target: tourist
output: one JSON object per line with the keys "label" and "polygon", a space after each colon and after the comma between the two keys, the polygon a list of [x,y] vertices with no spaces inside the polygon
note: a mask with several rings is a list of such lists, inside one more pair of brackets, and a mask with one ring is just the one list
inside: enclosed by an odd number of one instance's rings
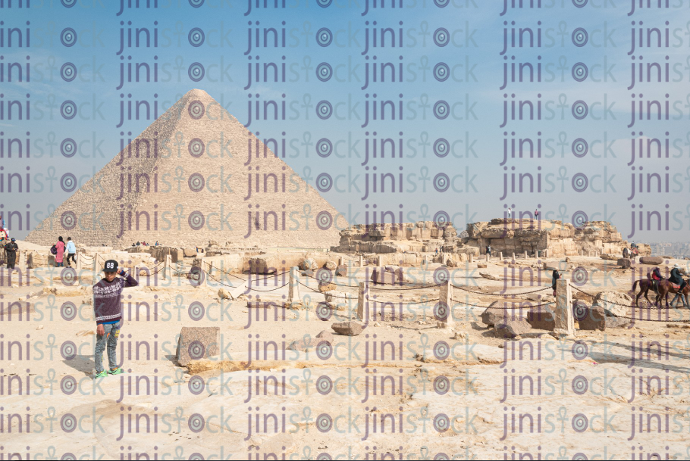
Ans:
{"label": "tourist", "polygon": [[490,259],[491,257],[491,246],[489,245],[487,245],[486,249],[487,255],[488,255]]}
{"label": "tourist", "polygon": [[59,236],[58,241],[55,245],[56,252],[55,255],[56,267],[64,267],[64,261],[65,244],[62,236]]}
{"label": "tourist", "polygon": [[511,218],[512,216],[512,209],[513,208],[509,207],[507,213],[508,214],[508,218]]}
{"label": "tourist", "polygon": [[16,243],[16,239],[12,238],[10,242],[5,244],[4,247],[7,265],[7,269],[13,270],[15,268],[16,258],[16,253],[18,250],[18,246]]}
{"label": "tourist", "polygon": [[682,276],[680,272],[680,267],[678,264],[674,264],[673,269],[672,268],[669,280],[674,284],[680,286],[680,290],[682,290],[686,283]]}
{"label": "tourist", "polygon": [[629,252],[628,248],[627,247],[623,249],[623,258],[629,258],[630,253]]}
{"label": "tourist", "polygon": [[[118,375],[124,372],[118,365],[116,355],[118,338],[123,324],[121,297],[124,288],[137,286],[138,282],[123,270],[118,271],[123,278],[117,278],[118,270],[118,263],[114,260],[107,260],[103,270],[105,277],[93,287],[93,304],[97,327],[97,338],[95,348],[95,363],[96,371],[95,378],[100,378],[110,375]],[[105,372],[102,362],[102,356],[107,346],[109,370]]]}
{"label": "tourist", "polygon": [[539,212],[536,208],[534,214],[535,219],[539,220],[538,219],[539,215]]}
{"label": "tourist", "polygon": [[71,267],[70,262],[70,258],[74,263],[76,266],[76,247],[74,243],[71,238],[72,237],[68,237],[66,249],[68,254],[66,262],[67,262],[67,267]]}
{"label": "tourist", "polygon": [[559,274],[558,270],[553,270],[552,277],[552,282],[553,296],[556,297],[557,289],[557,280],[561,278],[560,274]]}
{"label": "tourist", "polygon": [[652,284],[652,288],[654,292],[658,292],[658,284],[662,279],[661,272],[660,274],[660,270],[657,266],[652,272],[651,278],[653,283]]}

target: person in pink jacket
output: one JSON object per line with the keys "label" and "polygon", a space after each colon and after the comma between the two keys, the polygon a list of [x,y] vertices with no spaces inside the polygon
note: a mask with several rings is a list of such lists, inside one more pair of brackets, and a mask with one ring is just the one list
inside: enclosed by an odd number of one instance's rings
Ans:
{"label": "person in pink jacket", "polygon": [[56,267],[64,267],[64,261],[63,263],[65,248],[65,244],[62,236],[60,236],[57,243],[56,244],[57,253],[55,257],[56,265]]}

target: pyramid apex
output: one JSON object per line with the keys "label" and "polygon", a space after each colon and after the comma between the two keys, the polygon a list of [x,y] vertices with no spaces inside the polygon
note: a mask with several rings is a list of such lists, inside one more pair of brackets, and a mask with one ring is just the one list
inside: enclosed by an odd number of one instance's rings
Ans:
{"label": "pyramid apex", "polygon": [[204,98],[213,99],[207,92],[201,89],[200,89],[195,88],[190,90],[186,93],[184,97],[187,98],[198,98],[196,99]]}

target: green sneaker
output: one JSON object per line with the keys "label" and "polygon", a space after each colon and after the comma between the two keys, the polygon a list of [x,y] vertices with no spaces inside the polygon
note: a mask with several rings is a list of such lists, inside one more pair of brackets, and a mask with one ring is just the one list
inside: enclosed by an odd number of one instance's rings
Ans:
{"label": "green sneaker", "polygon": [[99,373],[95,374],[94,378],[102,378],[108,376],[108,372],[106,372],[105,370]]}
{"label": "green sneaker", "polygon": [[122,368],[117,368],[114,370],[109,370],[107,373],[111,375],[119,375],[124,373],[124,372]]}

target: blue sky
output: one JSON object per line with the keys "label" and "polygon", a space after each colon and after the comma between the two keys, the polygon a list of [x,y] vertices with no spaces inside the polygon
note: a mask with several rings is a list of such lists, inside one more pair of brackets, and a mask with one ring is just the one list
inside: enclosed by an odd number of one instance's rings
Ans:
{"label": "blue sky", "polygon": [[[543,217],[571,221],[576,212],[584,212],[591,220],[610,220],[626,238],[631,232],[631,204],[648,211],[669,212],[669,230],[635,231],[632,241],[684,241],[690,229],[690,165],[689,24],[679,9],[641,10],[628,17],[631,2],[608,2],[608,8],[594,8],[605,1],[591,1],[583,8],[576,8],[571,1],[542,2],[559,6],[539,9],[512,9],[501,17],[503,3],[457,0],[440,9],[433,1],[406,0],[402,8],[373,8],[364,16],[365,1],[334,1],[324,8],[313,2],[286,0],[286,8],[256,8],[246,17],[247,2],[206,1],[197,9],[188,0],[160,1],[157,9],[127,9],[118,17],[119,2],[109,2],[104,9],[98,1],[85,0],[68,9],[57,0],[31,1],[31,9],[4,8],[3,63],[31,63],[31,82],[1,82],[3,101],[31,99],[31,120],[0,120],[3,141],[31,133],[32,159],[1,158],[2,173],[32,173],[32,193],[4,190],[0,195],[0,211],[29,210],[36,213],[58,205],[70,195],[55,183],[39,193],[40,174],[91,176],[119,152],[120,132],[140,134],[153,120],[132,120],[118,128],[120,94],[169,106],[191,88],[203,88],[243,123],[248,123],[248,94],[287,102],[300,110],[298,118],[288,109],[288,120],[254,120],[248,128],[264,137],[282,137],[301,151],[288,150],[286,162],[313,185],[321,173],[346,176],[323,196],[354,223],[364,223],[364,211],[403,211],[405,220],[432,219],[440,210],[446,212],[462,230],[468,222],[500,217],[508,205],[530,213],[539,205]],[[644,27],[669,27],[672,47],[636,50],[637,61],[670,63],[670,83],[642,83],[630,90],[631,21],[644,21]],[[632,92],[648,100],[670,100],[672,120],[643,121],[630,128]],[[121,21],[134,27],[158,27],[159,48],[126,48],[123,61],[119,54]],[[502,55],[505,21],[511,26],[541,28],[543,47],[509,49],[507,62]],[[639,194],[630,201],[632,166],[643,166],[643,173],[669,174],[669,193]],[[630,166],[631,138],[640,138],[669,138],[672,159],[639,159]],[[518,138],[542,138],[542,158],[510,159],[502,166],[505,132]],[[502,129],[504,100],[510,101],[519,100],[542,101],[543,115],[551,120],[511,121]],[[158,63],[160,82],[127,83],[118,91],[121,62],[131,62]],[[555,81],[511,83],[501,91],[505,62],[542,64],[543,79]],[[364,195],[364,177],[374,172],[404,174],[404,192]],[[255,49],[246,57],[248,28],[285,28],[287,46]],[[364,102],[375,100],[403,101],[403,120],[377,120],[364,127]],[[366,63],[403,63],[403,82],[377,82],[362,90]],[[286,63],[287,82],[254,82],[247,91],[247,63]],[[402,138],[404,158],[362,159],[366,139]],[[510,194],[503,200],[504,173],[542,175],[542,192]],[[387,26],[402,31],[403,47],[371,47],[365,54],[365,31]],[[319,158],[314,147],[300,145],[308,138],[312,144],[325,137],[340,149],[358,142],[358,154]],[[26,27],[30,20],[31,47],[8,47],[6,27]],[[315,106],[320,100],[330,101],[338,116],[357,103],[353,117],[318,119]],[[60,156],[58,143],[67,136],[76,140],[86,158]],[[84,119],[63,120],[58,113],[61,103],[73,99]],[[433,154],[433,143],[442,137],[456,150],[443,158]],[[572,104],[580,99],[588,103],[589,114],[583,121],[572,118]],[[431,113],[435,102],[445,100],[454,112],[441,121]],[[78,76],[73,82],[65,82],[58,73],[65,62],[75,63]],[[60,44],[60,32],[70,26],[80,38],[73,47]],[[324,83],[316,78],[316,67],[327,62],[337,75]],[[435,65],[445,62],[453,75],[441,83],[432,76]],[[590,151],[580,159],[570,149],[576,138],[586,139]],[[431,180],[443,172],[452,183],[446,192],[435,191]],[[200,82],[191,81],[187,71],[194,62],[202,64],[206,74]],[[574,46],[571,33],[579,27],[588,31],[588,43],[581,47]],[[578,61],[588,66],[587,80],[577,83],[571,71]],[[334,39],[327,48],[317,45],[317,31],[328,27]],[[434,44],[433,34],[444,27],[452,38],[443,48]],[[204,31],[204,44],[192,47],[187,34],[198,27]],[[587,175],[587,190],[576,193],[572,184],[577,173]],[[313,105],[307,111],[299,106],[307,100]],[[13,229],[13,235],[23,237],[27,231]],[[45,143],[54,141],[52,158]],[[343,185],[358,175],[353,187]],[[424,117],[419,106],[428,103]]]}

